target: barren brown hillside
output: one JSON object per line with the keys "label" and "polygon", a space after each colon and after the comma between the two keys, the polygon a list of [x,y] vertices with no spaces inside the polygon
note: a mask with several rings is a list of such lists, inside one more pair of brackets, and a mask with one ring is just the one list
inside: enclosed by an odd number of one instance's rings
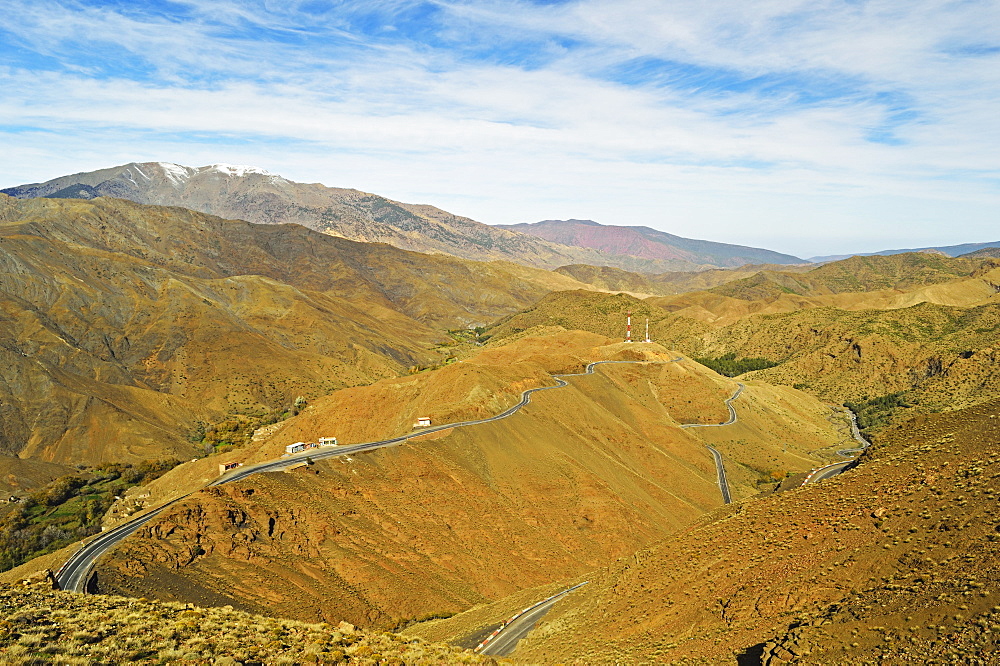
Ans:
{"label": "barren brown hillside", "polygon": [[675,315],[702,320],[716,326],[724,326],[755,314],[777,314],[826,307],[855,311],[900,309],[923,303],[962,307],[969,307],[994,302],[1000,281],[995,262],[910,253],[883,257],[856,257],[823,265],[801,273],[767,270],[702,291],[650,300]]}
{"label": "barren brown hillside", "polygon": [[[333,434],[349,442],[397,434],[426,412],[446,422],[495,414],[516,401],[521,389],[549,381],[548,371],[580,371],[588,360],[623,358],[655,360],[659,363],[600,366],[595,375],[572,378],[570,387],[538,393],[527,407],[506,420],[442,432],[350,459],[332,459],[286,473],[266,474],[191,496],[128,539],[97,569],[100,590],[255,609],[297,618],[345,619],[366,626],[385,627],[439,613],[452,613],[478,603],[605,564],[678,529],[721,503],[714,465],[696,431],[678,428],[680,422],[720,423],[729,416],[722,401],[732,393],[733,383],[690,361],[668,362],[677,356],[658,346],[613,344],[589,334],[565,333],[543,339],[528,339],[437,371],[336,392],[287,422],[260,450],[267,457],[299,439]],[[753,390],[747,400],[749,424],[784,424],[788,431],[752,427],[740,435],[747,458],[780,457],[785,437],[794,430],[809,434],[794,441],[783,464],[806,470],[823,458],[814,450],[840,442],[841,432],[828,419],[829,411],[804,394],[771,395]],[[749,471],[737,474],[738,495],[757,492]],[[559,351],[544,366],[535,360],[544,347]],[[156,482],[162,484],[185,473],[183,465]]]}
{"label": "barren brown hillside", "polygon": [[[920,253],[906,253],[888,256],[855,257],[820,265],[749,265],[728,269],[715,269],[690,272],[677,271],[659,274],[637,273],[607,266],[571,265],[560,267],[557,271],[603,291],[618,291],[641,295],[671,296],[704,290],[716,296],[760,303],[755,310],[743,305],[747,313],[765,310],[763,303],[770,304],[770,311],[827,305],[850,307],[852,298],[829,298],[834,295],[880,292],[879,297],[884,307],[902,307],[901,293],[917,292],[923,294],[921,289],[971,276],[981,266],[988,253],[958,258]],[[656,302],[665,305],[672,311],[696,305],[698,300],[671,298]],[[939,290],[927,290],[925,299],[934,302]],[[865,300],[869,307],[876,307],[870,295]],[[939,298],[948,298],[943,292]],[[710,298],[708,293],[700,298]]]}
{"label": "barren brown hillside", "polygon": [[1000,303],[965,309],[926,304],[900,310],[848,312],[831,308],[748,319],[703,336],[703,353],[710,356],[724,349],[737,349],[747,357],[760,356],[783,362],[776,367],[752,373],[751,377],[765,381],[798,385],[829,400],[860,400],[898,392],[909,392],[910,402],[921,411],[933,411],[974,404],[989,398],[997,387],[995,344],[1000,316]]}
{"label": "barren brown hillside", "polygon": [[[600,291],[622,292],[651,295],[671,295],[710,288],[754,275],[766,268],[778,270],[778,266],[746,266],[729,269],[712,269],[697,271],[678,271],[656,274],[630,272],[612,267],[581,264],[561,266],[554,271],[573,278],[591,286]],[[805,266],[790,267],[785,266],[780,269],[786,271],[794,269],[795,272],[807,270]]]}
{"label": "barren brown hillside", "polygon": [[[652,339],[696,357],[719,357],[730,353],[739,358],[766,358],[778,366],[748,374],[748,378],[799,387],[829,402],[863,401],[901,392],[917,414],[979,403],[996,391],[996,344],[1000,313],[1000,271],[992,258],[976,263],[973,270],[961,260],[915,255],[864,258],[869,273],[884,262],[884,274],[860,273],[871,286],[881,287],[886,280],[923,285],[910,288],[831,294],[803,303],[808,297],[785,294],[777,301],[745,299],[702,291],[671,298],[638,299],[628,295],[578,291],[551,293],[526,311],[505,318],[486,332],[494,345],[546,326],[586,329],[608,336],[623,336],[622,320],[629,311],[640,332],[648,317]],[[832,263],[804,275],[824,270],[840,281],[846,269]],[[821,306],[822,298],[841,303],[843,307]],[[970,274],[945,280],[952,270]],[[767,312],[778,302],[777,312]]]}
{"label": "barren brown hillside", "polygon": [[4,366],[0,431],[3,472],[25,480],[34,477],[13,455],[66,465],[175,456],[185,459],[199,452],[189,440],[198,421],[213,422],[232,412],[252,413],[285,408],[298,394],[308,397],[406,372],[408,366],[442,360],[430,347],[445,337],[445,329],[480,324],[527,305],[552,289],[579,285],[566,276],[509,264],[478,264],[448,257],[420,255],[383,245],[357,243],[313,232],[295,225],[258,226],[178,209],[136,205],[128,201],[101,198],[90,201],[40,199],[21,201],[0,195],[0,361]]}
{"label": "barren brown hillside", "polygon": [[[829,481],[720,509],[678,534],[586,577],[592,582],[559,602],[512,656],[521,663],[631,663],[672,662],[764,664],[901,663],[995,663],[1000,653],[996,627],[1000,618],[1000,528],[996,515],[996,478],[1000,477],[1000,402],[994,401],[964,410],[918,418],[884,432],[858,467]],[[489,615],[488,608],[411,628],[410,632],[428,637],[459,639]]]}

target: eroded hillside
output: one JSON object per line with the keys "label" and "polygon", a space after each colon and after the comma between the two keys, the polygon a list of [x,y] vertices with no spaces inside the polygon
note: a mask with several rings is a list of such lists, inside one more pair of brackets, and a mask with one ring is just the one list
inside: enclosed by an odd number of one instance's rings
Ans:
{"label": "eroded hillside", "polygon": [[[519,662],[647,663],[654,662],[831,664],[836,663],[994,663],[1000,650],[996,629],[1000,614],[1000,527],[996,515],[996,480],[1000,475],[1000,400],[970,408],[918,418],[884,432],[857,467],[831,480],[718,510],[693,526],[587,577],[591,582],[559,602],[512,656]],[[491,614],[483,607],[467,614],[414,627],[408,631],[427,637],[461,639]],[[493,615],[502,619],[507,610],[499,606]]]}
{"label": "eroded hillside", "polygon": [[648,318],[652,339],[696,357],[763,358],[776,366],[745,375],[754,379],[801,388],[831,402],[876,400],[896,393],[913,410],[900,412],[893,418],[975,404],[997,389],[996,339],[1000,316],[1000,269],[992,258],[978,261],[923,255],[897,255],[890,257],[864,257],[832,263],[801,273],[762,273],[708,290],[671,297],[639,299],[629,295],[576,291],[552,293],[527,310],[504,319],[486,332],[494,345],[548,327],[580,328],[611,336],[622,336],[624,315],[629,312],[640,335]]}
{"label": "eroded hillside", "polygon": [[257,413],[286,408],[297,395],[311,396],[404,373],[407,367],[442,360],[430,347],[444,338],[445,329],[484,323],[527,305],[554,288],[578,284],[564,276],[510,264],[478,264],[448,257],[421,255],[382,245],[357,243],[313,232],[295,225],[259,225],[224,220],[182,209],[142,206],[121,200],[14,199],[0,195],[0,361],[4,366],[0,444],[5,469],[14,481],[49,478],[19,459],[43,460],[66,465],[169,457],[188,458],[200,452],[191,441],[199,421],[211,423],[230,413]]}
{"label": "eroded hillside", "polygon": [[[532,382],[552,383],[548,372],[580,372],[587,361],[609,358],[652,362],[602,365],[595,374],[571,378],[569,387],[534,394],[531,403],[509,419],[437,433],[364,455],[326,460],[285,473],[265,474],[196,494],[167,511],[119,546],[96,570],[99,589],[237,607],[301,618],[345,619],[366,626],[385,627],[470,606],[606,564],[683,527],[722,503],[714,464],[696,429],[682,430],[681,423],[721,423],[729,417],[723,401],[732,394],[735,384],[658,346],[613,344],[594,335],[566,333],[546,338],[530,338],[437,371],[337,392],[287,422],[260,450],[267,457],[297,439],[333,433],[347,442],[397,434],[425,411],[443,420],[481,418],[511,405]],[[828,419],[829,410],[804,394],[776,396],[751,389],[746,406],[750,424],[796,423],[785,427],[813,433],[792,443],[783,464],[806,470],[822,459],[815,449],[836,444],[842,435]],[[745,458],[782,457],[786,431],[749,427],[741,436]],[[749,471],[736,480],[739,496],[757,492]],[[734,439],[734,466],[741,454]]]}

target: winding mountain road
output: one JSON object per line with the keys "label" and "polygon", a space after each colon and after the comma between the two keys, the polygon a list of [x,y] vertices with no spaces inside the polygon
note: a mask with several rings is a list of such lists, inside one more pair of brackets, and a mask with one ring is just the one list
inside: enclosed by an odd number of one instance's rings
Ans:
{"label": "winding mountain road", "polygon": [[[565,387],[569,384],[564,378],[593,374],[596,366],[606,364],[663,363],[680,362],[684,357],[678,357],[667,361],[598,361],[590,363],[582,373],[553,375],[556,385],[531,388],[522,392],[519,402],[498,415],[482,419],[441,425],[422,429],[418,432],[378,441],[312,450],[294,456],[240,468],[209,483],[207,487],[225,485],[259,473],[283,470],[308,458],[317,460],[354,454],[399,444],[412,438],[448,429],[466,427],[498,421],[511,416],[530,403],[532,393]],[[188,497],[189,493],[97,536],[82,546],[58,571],[56,578],[61,589],[81,592],[85,592],[92,568],[98,559],[120,541],[133,533],[169,506]],[[735,413],[730,405],[730,411],[735,419]],[[717,457],[717,464],[721,469],[721,462]],[[728,497],[728,486],[723,494]]]}
{"label": "winding mountain road", "polygon": [[847,411],[849,416],[852,434],[853,438],[860,444],[860,447],[851,449],[843,449],[836,452],[842,456],[848,457],[853,453],[859,453],[871,446],[871,442],[862,435],[857,423],[857,417],[855,413],[848,409]]}
{"label": "winding mountain road", "polygon": [[[717,471],[718,483],[725,504],[731,503],[731,494],[727,479],[724,465],[722,457],[719,451],[710,445],[705,444],[712,454],[715,461]],[[729,419],[723,423],[713,424],[684,424],[680,426],[683,428],[712,427],[721,427],[734,424],[738,419],[735,409],[732,404],[741,394],[745,387],[743,383],[737,382],[738,387],[734,394],[729,398],[725,402],[730,414]]]}
{"label": "winding mountain road", "polygon": [[813,470],[800,485],[804,486],[810,483],[815,483],[836,476],[855,464],[858,459],[851,454],[859,453],[871,446],[871,442],[864,438],[857,424],[857,418],[853,411],[847,410],[851,425],[852,437],[861,445],[856,448],[838,450],[837,454],[843,457],[852,457],[851,460],[832,464]]}
{"label": "winding mountain road", "polygon": [[[483,655],[507,656],[515,649],[518,642],[531,631],[538,619],[545,615],[553,604],[564,595],[572,591],[575,587],[569,589],[554,597],[544,600],[524,611],[518,616],[501,624],[497,631],[475,649]],[[719,487],[725,504],[731,503],[731,495],[721,454],[713,446],[705,444],[715,459]],[[730,415],[726,422],[714,424],[682,424],[680,428],[711,427],[721,427],[734,424],[739,418],[732,404],[743,392],[745,385],[737,381],[737,390],[725,402]],[[588,373],[580,374],[589,374],[593,368],[588,365]],[[681,356],[670,362],[682,360]]]}
{"label": "winding mountain road", "polygon": [[583,582],[539,602],[525,609],[506,622],[502,623],[499,629],[476,648],[477,652],[484,655],[501,656],[507,656],[515,649],[519,641],[527,635],[534,627],[538,620],[544,616],[555,603],[571,592],[588,583]]}

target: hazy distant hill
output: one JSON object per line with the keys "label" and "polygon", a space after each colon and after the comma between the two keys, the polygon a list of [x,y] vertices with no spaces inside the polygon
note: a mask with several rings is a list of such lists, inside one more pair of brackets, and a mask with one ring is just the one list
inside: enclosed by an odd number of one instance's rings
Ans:
{"label": "hazy distant hill", "polygon": [[982,258],[1000,258],[1000,244],[996,244],[967,253],[959,256],[966,258],[973,258],[977,259]]}
{"label": "hazy distant hill", "polygon": [[358,241],[387,243],[400,248],[428,253],[441,253],[477,261],[508,260],[545,269],[576,263],[615,266],[629,270],[657,272],[698,269],[703,262],[652,256],[638,256],[553,243],[531,235],[517,233],[452,214],[429,205],[406,204],[361,191],[294,182],[257,168],[218,164],[196,168],[161,162],[144,162],[64,176],[40,183],[12,187],[0,191],[16,198],[50,197],[91,199],[103,195],[148,204],[179,206],[232,219],[241,219],[260,224],[296,223],[328,234]]}
{"label": "hazy distant hill", "polygon": [[645,227],[605,225],[589,220],[546,220],[532,224],[498,225],[503,228],[532,235],[553,242],[565,245],[595,249],[612,254],[630,255],[650,259],[676,261],[720,267],[735,267],[747,264],[760,264],[764,263],[785,264],[806,263],[800,258],[764,249],[709,241],[684,238]]}
{"label": "hazy distant hill", "polygon": [[[940,246],[905,249],[892,249],[869,253],[817,256],[809,258],[809,262],[824,262],[841,260],[854,256],[887,256],[899,254],[917,252],[940,253],[953,257],[966,256],[983,249],[1000,247],[1000,241],[992,242],[970,243],[948,246]],[[988,257],[997,255],[984,255]]]}
{"label": "hazy distant hill", "polygon": [[973,259],[956,259],[933,253],[906,253],[886,256],[877,255],[857,256],[821,265],[805,272],[791,274],[773,270],[761,271],[750,277],[729,282],[712,289],[713,293],[749,300],[776,297],[783,293],[818,296],[828,294],[859,293],[890,289],[904,291],[969,276],[982,263]]}
{"label": "hazy distant hill", "polygon": [[657,274],[631,272],[612,267],[577,264],[559,267],[555,272],[572,277],[601,291],[629,292],[635,294],[662,295],[671,295],[706,289],[756,275],[762,271],[805,272],[814,268],[810,265],[789,265],[767,264],[749,265],[728,269],[712,269],[696,271],[674,271]]}

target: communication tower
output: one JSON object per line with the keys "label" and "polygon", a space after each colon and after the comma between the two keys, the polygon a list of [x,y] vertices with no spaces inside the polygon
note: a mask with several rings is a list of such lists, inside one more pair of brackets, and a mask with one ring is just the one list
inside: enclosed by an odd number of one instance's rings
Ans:
{"label": "communication tower", "polygon": [[624,342],[628,343],[632,343],[631,332],[631,312],[627,312],[627,323],[626,338]]}
{"label": "communication tower", "polygon": [[649,337],[649,325],[648,318],[646,318],[646,329],[645,342],[647,343],[651,342],[651,341]]}

